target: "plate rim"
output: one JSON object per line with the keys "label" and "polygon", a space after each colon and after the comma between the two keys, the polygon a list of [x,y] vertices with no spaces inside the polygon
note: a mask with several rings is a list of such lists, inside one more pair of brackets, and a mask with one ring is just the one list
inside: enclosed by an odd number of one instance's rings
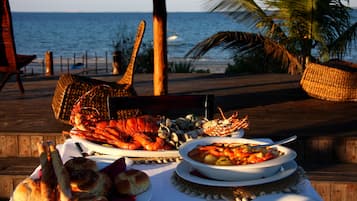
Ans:
{"label": "plate rim", "polygon": [[224,187],[230,187],[249,186],[267,183],[276,181],[284,178],[289,176],[296,171],[296,170],[298,166],[295,160],[292,160],[283,164],[282,165],[283,171],[280,170],[275,174],[271,176],[264,178],[242,181],[221,181],[212,179],[208,179],[195,176],[189,174],[189,172],[188,168],[193,169],[193,167],[187,162],[183,160],[177,165],[177,166],[175,170],[176,173],[182,178],[188,181],[198,184],[211,186]]}
{"label": "plate rim", "polygon": [[311,201],[315,201],[316,200],[311,197],[306,195],[293,193],[278,193],[274,194],[268,194],[256,197],[256,198],[251,201],[261,201],[269,199],[270,200],[282,199],[282,198],[290,196],[293,196],[294,200],[296,200],[296,198],[299,198],[299,200]]}
{"label": "plate rim", "polygon": [[80,143],[90,151],[93,151],[104,154],[116,156],[135,157],[180,157],[178,150],[169,150],[157,151],[137,150],[128,150],[112,147],[106,147],[87,140],[74,135],[70,135],[73,140],[73,141],[78,142]]}

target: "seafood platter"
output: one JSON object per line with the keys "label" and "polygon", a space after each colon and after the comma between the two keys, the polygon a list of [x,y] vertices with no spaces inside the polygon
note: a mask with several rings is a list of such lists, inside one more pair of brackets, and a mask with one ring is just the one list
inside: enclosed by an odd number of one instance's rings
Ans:
{"label": "seafood platter", "polygon": [[85,109],[78,104],[73,108],[70,118],[70,122],[73,127],[69,133],[72,139],[80,143],[89,151],[93,151],[102,154],[117,155],[129,157],[179,157],[178,149],[184,143],[196,139],[207,137],[242,137],[244,134],[244,129],[247,129],[249,125],[247,116],[239,119],[238,112],[233,113],[230,117],[226,118],[220,108],[221,118],[210,120],[198,117],[190,113],[184,117],[179,117],[175,119],[170,119],[163,116],[142,115],[125,119],[111,120],[102,120],[95,112],[89,114],[82,111]]}

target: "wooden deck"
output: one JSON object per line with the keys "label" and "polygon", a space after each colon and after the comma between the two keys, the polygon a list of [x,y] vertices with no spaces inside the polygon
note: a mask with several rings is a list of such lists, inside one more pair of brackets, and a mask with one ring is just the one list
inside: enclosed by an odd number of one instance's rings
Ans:
{"label": "wooden deck", "polygon": [[[226,76],[219,74],[170,74],[168,86],[170,94],[215,94],[216,105],[221,107],[227,116],[238,110],[240,116],[249,115],[250,129],[245,132],[245,137],[266,137],[277,139],[293,134],[298,135],[298,141],[289,145],[298,151],[298,163],[304,167],[314,186],[326,201],[340,200],[347,201],[357,196],[357,167],[357,102],[332,102],[314,99],[307,96],[299,86],[300,76],[294,76],[283,74],[273,74]],[[50,138],[60,142],[61,132],[72,127],[55,119],[51,107],[51,101],[58,77],[42,79],[24,78],[25,94],[21,95],[15,82],[9,82],[0,93],[0,155],[3,159],[1,163],[7,163],[6,157],[37,157],[35,151],[31,150],[31,144],[40,139]],[[153,95],[152,74],[139,74],[134,76],[134,85],[139,95]],[[13,177],[12,183],[0,184],[0,188],[6,186],[8,190],[0,192],[0,197],[11,193],[12,188],[21,177]],[[119,77],[109,76],[97,77],[97,79],[115,81]],[[339,177],[335,172],[344,171],[343,176]],[[8,178],[8,174],[2,173],[2,177]],[[218,111],[214,116],[219,116]],[[1,169],[6,169],[3,165]]]}

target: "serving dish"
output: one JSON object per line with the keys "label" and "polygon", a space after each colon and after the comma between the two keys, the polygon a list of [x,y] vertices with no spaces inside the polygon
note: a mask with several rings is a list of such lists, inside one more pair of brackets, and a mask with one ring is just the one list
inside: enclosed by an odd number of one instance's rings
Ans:
{"label": "serving dish", "polygon": [[195,160],[188,156],[188,153],[199,145],[209,145],[213,143],[231,143],[254,144],[263,144],[267,143],[257,140],[241,138],[221,137],[210,137],[208,138],[204,138],[192,140],[181,145],[179,149],[179,153],[185,162],[186,161],[194,168],[202,174],[210,178],[218,180],[229,181],[245,181],[269,177],[277,173],[282,166],[282,165],[295,159],[297,155],[295,151],[289,148],[279,145],[274,146],[277,150],[283,154],[276,158],[272,159],[266,161],[253,164],[239,165],[229,165],[223,166],[206,164]]}
{"label": "serving dish", "polygon": [[236,180],[238,181],[224,181],[212,179],[206,177],[202,177],[191,173],[194,169],[190,164],[185,161],[181,161],[177,166],[176,169],[176,173],[182,178],[193,183],[210,186],[223,187],[230,187],[249,186],[263,184],[280,180],[289,176],[296,171],[297,167],[297,163],[293,160],[282,165],[280,169],[276,173],[271,176],[262,178],[255,179],[244,181]]}

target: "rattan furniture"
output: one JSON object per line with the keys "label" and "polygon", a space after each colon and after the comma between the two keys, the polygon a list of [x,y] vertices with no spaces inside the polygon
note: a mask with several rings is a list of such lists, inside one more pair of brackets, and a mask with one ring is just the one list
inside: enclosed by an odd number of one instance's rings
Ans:
{"label": "rattan furniture", "polygon": [[324,100],[335,101],[357,101],[357,65],[352,63],[336,60],[331,61],[323,64],[313,63],[308,64],[304,72],[300,82],[302,88],[306,93],[312,97]]}
{"label": "rattan furniture", "polygon": [[112,96],[135,96],[137,94],[133,86],[133,81],[135,62],[138,51],[141,44],[146,25],[145,21],[141,21],[138,26],[136,37],[130,60],[123,77],[116,82],[109,82],[78,75],[66,74],[62,75],[58,80],[52,101],[52,108],[55,118],[65,123],[69,123],[71,113],[74,105],[80,101],[83,108],[87,109],[82,111],[92,112],[96,111],[102,120],[108,119],[107,97]]}
{"label": "rattan furniture", "polygon": [[1,25],[0,29],[1,33],[0,38],[0,80],[1,80],[0,85],[0,91],[12,75],[16,75],[16,79],[21,92],[24,93],[24,88],[20,76],[21,72],[21,68],[22,68],[32,62],[36,57],[36,55],[21,55],[16,53],[16,49],[13,31],[12,20],[11,12],[8,0],[3,0],[0,9],[1,16],[0,14]]}

